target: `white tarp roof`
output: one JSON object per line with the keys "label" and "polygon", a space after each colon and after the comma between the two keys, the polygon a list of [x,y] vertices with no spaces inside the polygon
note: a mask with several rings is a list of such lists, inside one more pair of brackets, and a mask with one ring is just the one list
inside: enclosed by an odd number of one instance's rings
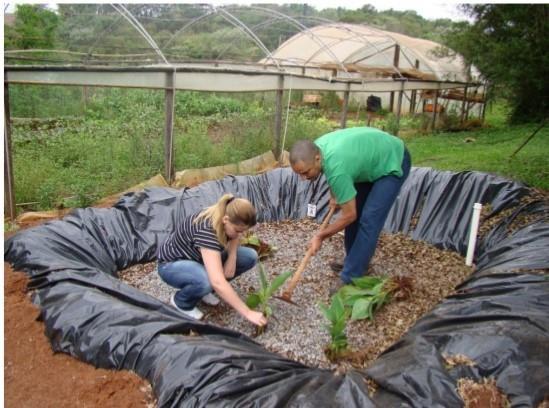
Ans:
{"label": "white tarp roof", "polygon": [[385,31],[362,25],[332,23],[314,27],[296,34],[281,45],[271,56],[283,63],[293,63],[308,66],[317,66],[325,64],[354,64],[365,67],[374,67],[387,68],[393,67],[396,43],[400,46],[400,51],[398,68],[410,69],[414,68],[415,62],[419,60],[419,70],[435,77],[439,80],[460,81],[467,81],[467,75],[465,65],[461,57],[449,58],[436,57],[432,52],[442,45],[432,41],[410,37],[402,34]]}

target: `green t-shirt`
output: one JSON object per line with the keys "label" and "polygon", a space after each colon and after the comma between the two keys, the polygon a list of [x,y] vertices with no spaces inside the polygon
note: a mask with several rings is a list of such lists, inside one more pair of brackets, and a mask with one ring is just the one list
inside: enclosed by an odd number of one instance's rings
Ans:
{"label": "green t-shirt", "polygon": [[356,127],[334,131],[322,136],[314,142],[320,149],[322,157],[322,170],[338,204],[342,204],[354,198],[356,194],[355,183],[366,182],[373,182],[381,177],[389,175],[402,176],[402,164],[404,152],[404,144],[402,140],[378,129],[367,127]]}

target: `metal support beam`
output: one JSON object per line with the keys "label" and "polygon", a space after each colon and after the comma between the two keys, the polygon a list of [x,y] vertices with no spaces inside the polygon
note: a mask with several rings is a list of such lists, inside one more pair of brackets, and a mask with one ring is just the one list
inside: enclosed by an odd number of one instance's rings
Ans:
{"label": "metal support beam", "polygon": [[435,93],[435,97],[433,107],[433,114],[432,116],[431,129],[433,133],[435,130],[436,121],[437,113],[438,100],[439,94],[439,90],[436,90]]}
{"label": "metal support beam", "polygon": [[173,180],[174,174],[173,155],[174,157],[173,134],[174,115],[175,105],[175,88],[174,88],[176,72],[174,71],[170,73],[166,73],[165,104],[165,124],[164,135],[165,167],[164,171],[166,180],[170,185]]}
{"label": "metal support beam", "polygon": [[398,136],[400,123],[401,110],[402,106],[403,95],[404,91],[402,90],[400,90],[398,96],[397,108],[396,119],[397,125],[396,127],[395,136]]}
{"label": "metal support beam", "polygon": [[[400,50],[400,46],[397,44],[395,44],[395,50],[393,62],[393,66],[398,69],[399,64]],[[390,95],[389,109],[392,113],[393,112],[394,104],[394,92],[391,92]]]}
{"label": "metal support beam", "polygon": [[464,89],[464,95],[461,108],[461,114],[460,123],[463,125],[465,118],[466,103],[467,99],[468,88],[467,85]]}
{"label": "metal support beam", "polygon": [[4,75],[5,79],[4,84],[4,119],[5,123],[4,130],[4,204],[4,218],[9,218],[12,222],[16,219],[15,202],[14,187],[12,159],[11,140],[10,112],[9,107],[9,86],[6,80],[6,72]]}
{"label": "metal support beam", "polygon": [[282,157],[281,137],[282,131],[282,107],[284,87],[284,76],[280,75],[278,79],[278,90],[276,91],[275,112],[274,124],[275,144],[275,155],[276,159],[280,161]]}
{"label": "metal support beam", "polygon": [[[416,106],[417,92],[416,90],[412,90],[411,93],[410,109],[410,113],[415,113]],[[415,61],[415,68],[419,70],[420,62],[417,58]]]}
{"label": "metal support beam", "polygon": [[484,124],[485,120],[486,109],[488,100],[488,84],[487,82],[484,86],[484,100],[482,104],[481,118],[480,116],[480,118],[482,123]]}
{"label": "metal support beam", "polygon": [[346,128],[346,124],[348,111],[350,92],[351,91],[347,90],[344,93],[341,118],[340,126],[342,129]]}

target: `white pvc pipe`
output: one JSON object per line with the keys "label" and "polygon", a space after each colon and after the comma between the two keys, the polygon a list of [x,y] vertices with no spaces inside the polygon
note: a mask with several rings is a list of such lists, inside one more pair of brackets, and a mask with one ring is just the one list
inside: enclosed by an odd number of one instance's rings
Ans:
{"label": "white pvc pipe", "polygon": [[477,234],[479,225],[480,215],[482,207],[482,203],[475,203],[473,207],[473,212],[471,222],[470,232],[466,258],[466,266],[472,266],[476,243]]}

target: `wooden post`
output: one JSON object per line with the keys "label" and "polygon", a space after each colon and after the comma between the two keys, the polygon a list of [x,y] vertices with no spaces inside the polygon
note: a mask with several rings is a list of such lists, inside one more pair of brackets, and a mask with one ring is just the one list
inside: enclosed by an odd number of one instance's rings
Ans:
{"label": "wooden post", "polygon": [[[395,50],[393,62],[393,66],[398,69],[399,64],[400,48],[399,44],[395,44]],[[389,110],[393,113],[394,103],[394,93],[392,90],[390,94]]]}
{"label": "wooden post", "polygon": [[9,86],[7,80],[7,73],[4,71],[4,119],[5,123],[4,132],[4,204],[5,202],[4,211],[4,217],[9,218],[11,222],[15,221],[16,215],[15,206],[14,185],[12,160],[11,139],[10,113],[9,106]]}
{"label": "wooden post", "polygon": [[343,130],[346,126],[346,123],[348,110],[350,91],[350,83],[347,84],[347,89],[344,93],[344,97],[343,101],[342,110],[341,121],[340,126]]}
{"label": "wooden post", "polygon": [[395,136],[398,136],[399,131],[399,127],[401,112],[403,95],[404,91],[404,81],[401,81],[401,90],[400,90],[398,95],[397,110],[396,119],[397,125],[395,133]]}
{"label": "wooden post", "polygon": [[461,112],[461,118],[460,123],[463,125],[465,118],[465,109],[467,98],[468,88],[469,87],[465,86],[464,91],[464,95],[462,103]]}
{"label": "wooden post", "polygon": [[175,105],[175,82],[176,72],[174,68],[174,72],[166,73],[165,105],[165,129],[164,133],[165,137],[165,168],[164,172],[166,181],[170,184],[172,183],[174,174],[173,155],[174,155],[173,136],[174,115]]}
{"label": "wooden post", "polygon": [[482,105],[481,118],[480,118],[482,123],[484,124],[485,120],[486,107],[487,103],[488,89],[488,83],[486,83],[484,87],[484,96]]}
{"label": "wooden post", "polygon": [[433,111],[431,127],[433,133],[435,131],[435,127],[437,114],[437,109],[439,92],[438,88],[435,92],[435,97],[433,107]]}
{"label": "wooden post", "polygon": [[[417,90],[412,90],[411,93],[410,109],[410,113],[415,113],[416,106]],[[419,60],[416,59],[415,62],[415,68],[418,69],[419,69],[420,64]]]}
{"label": "wooden post", "polygon": [[278,90],[276,91],[275,114],[274,128],[275,140],[275,156],[278,161],[281,161],[282,157],[281,135],[282,133],[282,107],[284,87],[284,76],[280,75],[278,81]]}

